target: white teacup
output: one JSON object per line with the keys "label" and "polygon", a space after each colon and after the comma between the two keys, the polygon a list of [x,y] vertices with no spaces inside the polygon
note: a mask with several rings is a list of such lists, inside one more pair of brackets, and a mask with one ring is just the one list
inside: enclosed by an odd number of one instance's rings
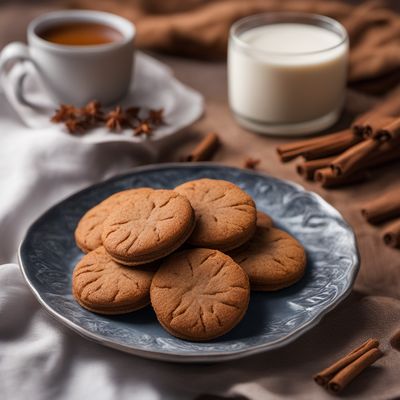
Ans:
{"label": "white teacup", "polygon": [[[27,32],[28,40],[28,46],[20,42],[14,42],[7,45],[0,54],[0,71],[7,68],[9,64],[18,61],[29,61],[33,63],[49,93],[57,103],[66,103],[81,106],[91,100],[95,99],[106,105],[114,103],[124,96],[129,88],[132,75],[135,29],[134,25],[126,19],[110,13],[86,10],[64,10],[45,14],[35,19],[29,24]],[[121,38],[111,43],[79,46],[57,44],[44,39],[38,34],[49,27],[73,22],[85,22],[101,24],[115,29],[121,34]],[[24,100],[23,85],[15,85],[16,97]]]}

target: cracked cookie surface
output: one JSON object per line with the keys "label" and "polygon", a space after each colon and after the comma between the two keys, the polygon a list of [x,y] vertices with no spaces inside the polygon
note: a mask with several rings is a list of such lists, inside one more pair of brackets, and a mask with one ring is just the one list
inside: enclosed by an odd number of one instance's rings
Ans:
{"label": "cracked cookie surface", "polygon": [[152,278],[155,272],[156,268],[155,264],[146,265],[139,268],[133,269],[119,264],[112,260],[105,250],[102,246],[84,256],[74,269],[72,283],[74,297],[81,306],[91,311],[102,314],[121,314],[131,312],[144,307],[149,304],[150,300],[149,292]]}
{"label": "cracked cookie surface", "polygon": [[247,243],[241,247],[230,252],[230,255],[248,274],[252,290],[267,291],[272,291],[287,287],[295,283],[304,275],[306,264],[306,256],[304,248],[297,240],[287,233],[279,229],[273,227],[269,228],[259,225],[253,238]]}
{"label": "cracked cookie surface", "polygon": [[106,219],[103,224],[102,242],[107,251],[114,260],[123,264],[134,266],[150,262],[170,254],[184,243],[192,232],[195,224],[194,213],[189,201],[183,196],[171,190],[154,190],[135,196],[134,201],[128,201],[116,208]]}
{"label": "cracked cookie surface", "polygon": [[251,238],[254,233],[256,226],[256,211],[254,202],[250,196],[237,186],[230,182],[221,180],[205,179],[201,179],[187,182],[175,188],[175,190],[188,198],[194,210],[196,219],[196,227],[187,242],[196,246],[217,249],[223,251],[230,250],[241,245]]}
{"label": "cracked cookie surface", "polygon": [[153,279],[150,291],[152,305],[161,324],[168,332],[177,337],[188,340],[197,341],[206,341],[220,336],[231,330],[242,318],[247,310],[250,294],[248,277],[241,267],[228,256],[216,250],[199,248],[179,252],[168,257],[162,264]]}
{"label": "cracked cookie surface", "polygon": [[83,252],[87,253],[97,248],[102,245],[102,241],[101,237],[103,229],[103,224],[106,218],[108,217],[115,207],[132,198],[140,193],[146,193],[153,190],[149,188],[140,188],[136,189],[130,189],[116,193],[107,198],[97,205],[86,212],[79,222],[75,231],[75,239],[78,246]]}

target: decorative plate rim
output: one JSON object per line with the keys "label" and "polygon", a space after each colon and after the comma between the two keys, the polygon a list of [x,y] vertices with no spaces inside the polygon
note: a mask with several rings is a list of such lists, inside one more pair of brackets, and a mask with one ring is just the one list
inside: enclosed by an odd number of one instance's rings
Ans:
{"label": "decorative plate rim", "polygon": [[[360,258],[357,240],[354,231],[339,211],[331,205],[319,195],[314,192],[306,190],[302,185],[288,180],[274,177],[268,174],[213,162],[199,162],[195,164],[187,162],[152,164],[135,167],[128,173],[120,174],[77,191],[61,200],[46,210],[35,220],[31,224],[27,230],[18,248],[18,259],[21,272],[26,283],[38,301],[51,316],[83,337],[106,346],[131,354],[151,359],[187,363],[215,362],[232,360],[277,349],[294,341],[313,328],[331,311],[348,296],[351,292],[360,267]],[[352,237],[355,251],[352,255],[352,267],[348,281],[344,291],[329,305],[321,309],[309,320],[286,335],[280,338],[265,344],[254,345],[251,349],[242,349],[216,352],[200,351],[184,354],[177,351],[145,350],[116,343],[109,339],[85,329],[67,318],[47,304],[26,273],[26,267],[23,262],[22,248],[30,233],[45,215],[57,207],[61,203],[95,188],[130,176],[137,173],[155,170],[173,168],[184,169],[188,167],[198,169],[206,167],[235,170],[259,177],[267,177],[273,180],[282,182],[294,188],[300,192],[305,192],[312,196],[329,214],[341,220]]]}

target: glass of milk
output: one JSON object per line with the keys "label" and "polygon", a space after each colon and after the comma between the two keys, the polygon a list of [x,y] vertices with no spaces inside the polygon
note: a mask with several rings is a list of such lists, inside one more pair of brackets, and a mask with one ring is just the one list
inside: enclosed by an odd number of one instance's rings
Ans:
{"label": "glass of milk", "polygon": [[243,127],[261,133],[290,136],[310,134],[323,130],[336,122],[339,116],[344,102],[348,59],[348,38],[345,28],[339,23],[331,18],[312,14],[277,12],[255,15],[239,20],[231,26],[228,53],[228,93],[230,106],[237,120]]}

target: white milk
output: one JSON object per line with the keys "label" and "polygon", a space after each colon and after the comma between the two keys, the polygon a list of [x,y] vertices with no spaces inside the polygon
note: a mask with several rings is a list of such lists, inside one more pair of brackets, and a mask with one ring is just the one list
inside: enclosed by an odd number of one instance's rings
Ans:
{"label": "white milk", "polygon": [[344,100],[346,80],[348,43],[340,34],[319,26],[288,22],[253,27],[238,34],[237,39],[231,37],[229,46],[228,69],[229,103],[240,123],[253,130],[277,134],[311,133],[326,128],[337,120]]}

